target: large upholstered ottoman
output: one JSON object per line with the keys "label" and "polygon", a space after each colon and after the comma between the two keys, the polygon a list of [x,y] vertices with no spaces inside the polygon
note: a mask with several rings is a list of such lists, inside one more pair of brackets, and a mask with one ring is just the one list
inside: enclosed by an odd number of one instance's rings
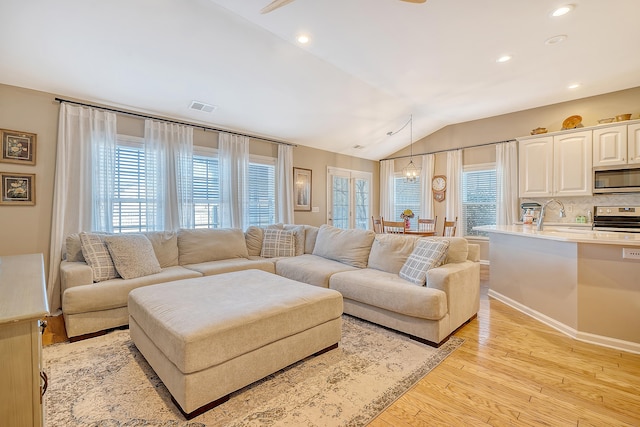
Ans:
{"label": "large upholstered ottoman", "polygon": [[186,417],[191,418],[227,400],[229,394],[306,357],[336,347],[341,337],[342,296],[339,292],[308,285],[259,270],[247,270],[161,284],[135,289],[130,293],[128,303],[130,332],[132,340],[171,393],[173,399]]}

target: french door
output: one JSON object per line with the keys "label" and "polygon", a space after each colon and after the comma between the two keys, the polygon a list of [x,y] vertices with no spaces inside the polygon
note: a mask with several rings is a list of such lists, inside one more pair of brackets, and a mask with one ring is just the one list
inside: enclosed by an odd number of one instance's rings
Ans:
{"label": "french door", "polygon": [[327,224],[344,229],[352,228],[363,229],[368,229],[371,209],[371,183],[372,177],[371,173],[329,167],[327,176],[328,180],[327,186],[328,190],[327,211]]}

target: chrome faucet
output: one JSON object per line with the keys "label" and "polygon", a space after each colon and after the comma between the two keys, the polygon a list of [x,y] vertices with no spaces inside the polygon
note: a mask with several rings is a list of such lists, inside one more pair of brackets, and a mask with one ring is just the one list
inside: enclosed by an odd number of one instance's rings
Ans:
{"label": "chrome faucet", "polygon": [[541,209],[537,225],[537,229],[538,231],[543,230],[544,217],[546,208],[548,204],[552,202],[556,202],[560,207],[560,218],[562,218],[566,216],[564,208],[564,206],[561,201],[560,201],[556,199],[551,199],[546,202],[543,205]]}

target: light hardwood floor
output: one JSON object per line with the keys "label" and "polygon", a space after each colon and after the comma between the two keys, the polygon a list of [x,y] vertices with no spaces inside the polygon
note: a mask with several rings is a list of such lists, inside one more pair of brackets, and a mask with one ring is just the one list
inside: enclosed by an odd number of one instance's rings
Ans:
{"label": "light hardwood floor", "polygon": [[[464,339],[465,343],[371,423],[370,427],[437,426],[541,426],[640,426],[640,355],[588,344],[572,339],[509,307],[487,296],[489,285],[489,268],[483,265],[481,276],[481,304],[477,318],[459,330],[455,335]],[[59,317],[49,318],[49,325],[43,337],[45,345],[66,340],[63,319]]]}

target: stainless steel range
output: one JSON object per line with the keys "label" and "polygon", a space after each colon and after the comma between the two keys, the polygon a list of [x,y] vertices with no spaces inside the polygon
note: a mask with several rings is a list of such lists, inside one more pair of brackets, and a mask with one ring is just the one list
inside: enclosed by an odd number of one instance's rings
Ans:
{"label": "stainless steel range", "polygon": [[640,206],[594,206],[593,228],[599,230],[606,231],[631,232],[640,233]]}

